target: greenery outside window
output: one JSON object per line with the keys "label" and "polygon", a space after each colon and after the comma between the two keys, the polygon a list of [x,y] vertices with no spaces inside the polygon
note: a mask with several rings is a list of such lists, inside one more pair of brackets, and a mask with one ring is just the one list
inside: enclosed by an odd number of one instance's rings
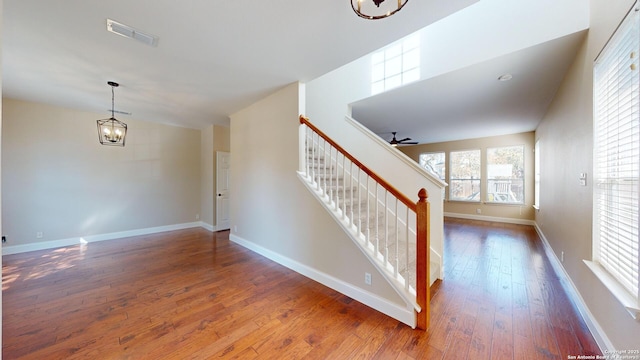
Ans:
{"label": "greenery outside window", "polygon": [[445,181],[445,172],[446,168],[445,157],[445,152],[435,152],[433,153],[423,153],[419,155],[419,164],[433,174],[439,177],[441,180]]}
{"label": "greenery outside window", "polygon": [[487,149],[487,189],[485,197],[487,202],[492,203],[503,203],[524,204],[524,145],[502,147],[492,148]]}
{"label": "greenery outside window", "polygon": [[480,194],[481,164],[480,158],[481,158],[480,150],[468,150],[466,151],[454,151],[450,152],[450,172],[449,195],[449,200],[461,201],[481,202]]}

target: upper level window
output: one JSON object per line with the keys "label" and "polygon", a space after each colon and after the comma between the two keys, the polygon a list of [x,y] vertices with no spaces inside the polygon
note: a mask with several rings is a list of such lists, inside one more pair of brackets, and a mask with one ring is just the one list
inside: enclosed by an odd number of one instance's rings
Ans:
{"label": "upper level window", "polygon": [[446,167],[445,158],[445,152],[435,152],[433,153],[424,153],[420,154],[419,159],[419,164],[430,172],[437,176],[444,181],[445,179],[445,171]]}
{"label": "upper level window", "polygon": [[450,172],[449,195],[449,200],[480,202],[480,197],[481,159],[480,150],[470,150],[466,151],[454,151],[450,152]]}
{"label": "upper level window", "polygon": [[372,77],[371,90],[372,94],[377,94],[382,92],[420,79],[420,39],[418,33],[408,37],[399,42],[388,47],[372,55]]}
{"label": "upper level window", "polygon": [[516,203],[520,204],[524,203],[524,145],[502,147],[487,149],[487,186],[486,201],[496,203]]}
{"label": "upper level window", "polygon": [[[599,266],[593,271],[636,318],[640,314],[639,289],[639,229],[638,225],[640,193],[640,80],[638,58],[640,47],[640,19],[637,11],[632,9],[599,55],[594,65],[594,144],[593,225],[593,262]],[[597,271],[600,267],[606,270],[604,278]],[[637,1],[634,8],[638,7]]]}

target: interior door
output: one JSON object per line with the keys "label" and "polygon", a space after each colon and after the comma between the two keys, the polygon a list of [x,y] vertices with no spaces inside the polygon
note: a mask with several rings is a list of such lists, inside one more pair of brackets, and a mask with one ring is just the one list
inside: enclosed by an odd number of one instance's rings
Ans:
{"label": "interior door", "polygon": [[229,195],[230,159],[230,153],[226,152],[216,152],[216,158],[217,162],[216,171],[216,190],[217,194],[216,199],[216,230],[225,230],[230,229],[230,202]]}

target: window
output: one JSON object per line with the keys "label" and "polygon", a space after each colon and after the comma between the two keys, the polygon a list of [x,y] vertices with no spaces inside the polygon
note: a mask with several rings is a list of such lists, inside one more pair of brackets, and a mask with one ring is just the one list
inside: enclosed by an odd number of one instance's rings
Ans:
{"label": "window", "polygon": [[534,206],[535,210],[540,208],[540,153],[540,142],[539,140],[535,142],[534,154],[534,158],[535,156],[534,163]]}
{"label": "window", "polygon": [[436,152],[434,153],[426,153],[420,154],[419,159],[419,164],[426,169],[444,181],[445,179],[445,171],[446,167],[445,162],[445,152]]}
{"label": "window", "polygon": [[487,149],[487,191],[485,197],[487,202],[496,203],[516,203],[520,204],[524,203],[524,145],[502,147]]}
{"label": "window", "polygon": [[[603,268],[613,281],[608,281],[594,271],[625,306],[633,313],[638,314],[638,270],[639,258],[638,237],[640,158],[639,114],[640,106],[638,55],[639,47],[639,39],[638,12],[632,10],[609,41],[594,63],[594,178],[593,191],[594,215],[593,224],[594,262]],[[625,291],[616,291],[621,286]]]}
{"label": "window", "polygon": [[480,202],[480,150],[469,150],[467,151],[452,151],[450,154],[450,173],[449,196],[449,200],[470,201]]}
{"label": "window", "polygon": [[418,34],[407,37],[403,40],[384,49],[372,55],[372,81],[371,90],[372,94],[377,94],[382,92],[420,79],[420,40]]}

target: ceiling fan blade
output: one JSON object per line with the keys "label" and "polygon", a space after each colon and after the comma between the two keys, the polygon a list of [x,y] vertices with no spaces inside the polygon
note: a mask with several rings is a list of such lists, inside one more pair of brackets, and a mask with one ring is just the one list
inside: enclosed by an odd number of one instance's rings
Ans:
{"label": "ceiling fan blade", "polygon": [[411,140],[411,138],[407,138],[409,137],[402,139],[403,140],[398,140],[398,142],[403,142]]}

